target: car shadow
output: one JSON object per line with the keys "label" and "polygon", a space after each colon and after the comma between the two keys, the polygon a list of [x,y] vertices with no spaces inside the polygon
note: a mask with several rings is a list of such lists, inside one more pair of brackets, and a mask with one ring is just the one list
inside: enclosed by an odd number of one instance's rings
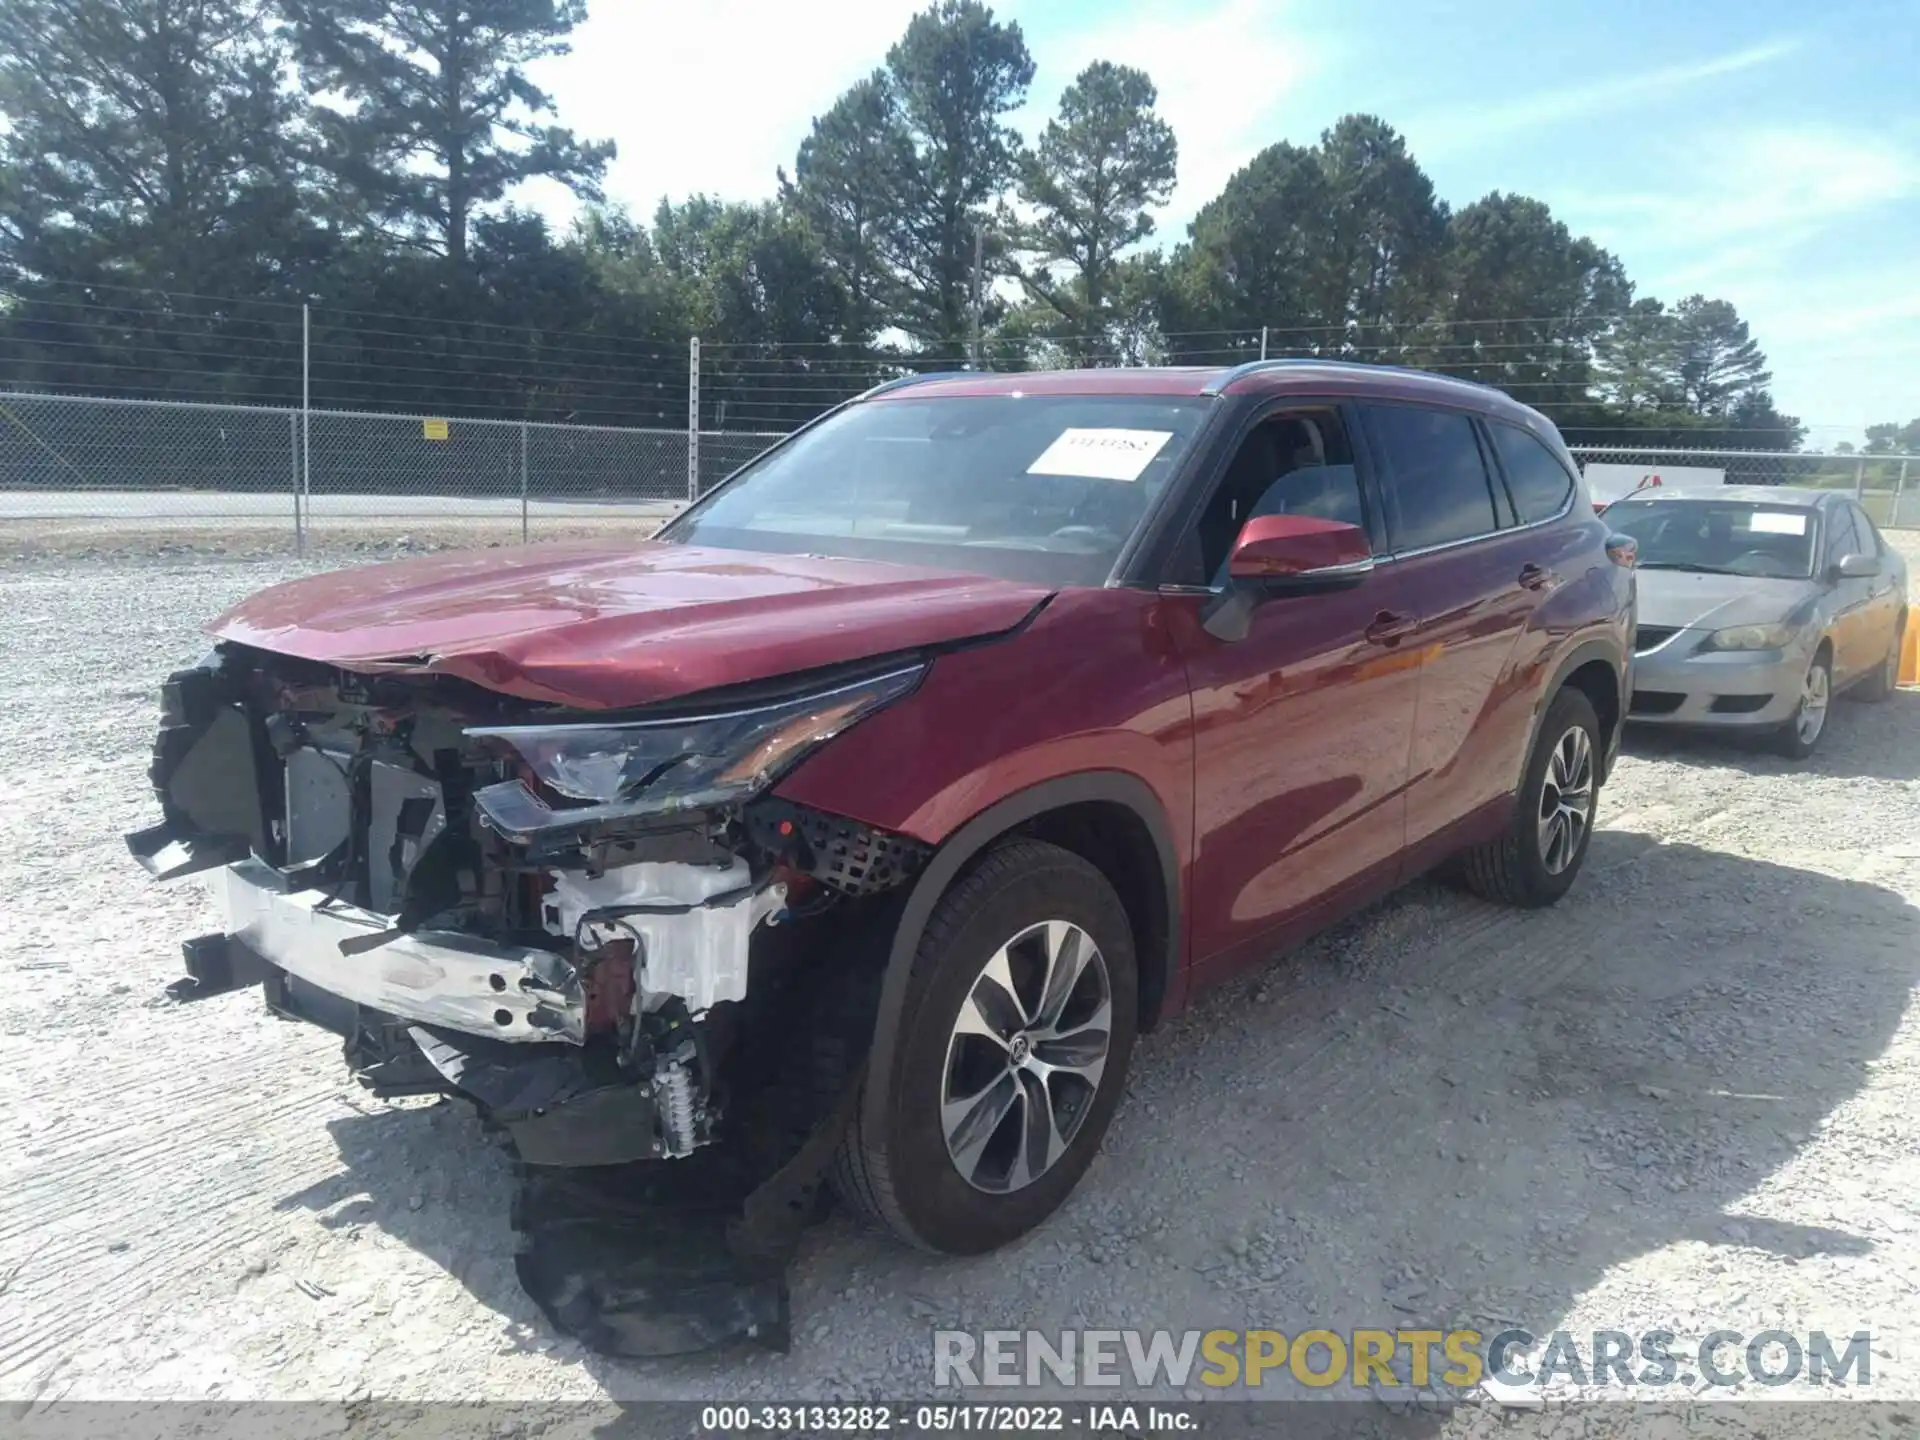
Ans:
{"label": "car shadow", "polygon": [[1881,703],[1859,703],[1844,694],[1833,704],[1820,748],[1805,761],[1792,761],[1773,751],[1764,737],[1745,736],[1735,732],[1628,724],[1624,747],[1626,753],[1707,766],[1725,766],[1756,774],[1805,773],[1902,781],[1920,780],[1920,690],[1901,690]]}
{"label": "car shadow", "polygon": [[[931,1397],[934,1328],[1335,1329],[1555,1329],[1603,1278],[1649,1253],[1687,1246],[1702,1283],[1693,1295],[1651,1292],[1646,1315],[1606,1312],[1602,1324],[1627,1331],[1675,1321],[1675,1303],[1695,1303],[1711,1329],[1715,1256],[1783,1266],[1872,1253],[1873,1241],[1830,1213],[1823,1223],[1778,1218],[1756,1192],[1804,1153],[1869,1078],[1920,982],[1920,911],[1883,886],[1620,831],[1601,831],[1576,889],[1550,911],[1507,911],[1423,881],[1291,955],[1210,993],[1140,1044],[1125,1103],[1093,1169],[1059,1215],[1004,1252],[960,1261],[921,1256],[834,1218],[810,1234],[794,1276],[795,1346],[787,1356],[740,1348],[674,1361],[624,1363],[553,1337],[513,1277],[509,1166],[460,1107],[382,1111],[333,1121],[341,1173],[281,1203],[323,1212],[323,1223],[373,1225],[443,1267],[511,1325],[515,1343],[575,1360],[611,1397],[635,1402],[604,1433],[646,1435],[659,1417],[640,1398],[840,1399]],[[1442,1417],[1373,1407],[1390,1434],[1432,1434]],[[965,1398],[1032,1399],[1046,1391],[974,1391]]]}

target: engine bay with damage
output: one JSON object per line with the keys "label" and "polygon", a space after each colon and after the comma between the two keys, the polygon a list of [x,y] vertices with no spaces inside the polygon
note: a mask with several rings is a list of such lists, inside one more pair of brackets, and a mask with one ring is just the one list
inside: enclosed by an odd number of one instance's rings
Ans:
{"label": "engine bay with damage", "polygon": [[[744,1332],[775,1340],[784,1329],[783,1261],[814,1198],[861,1070],[892,916],[929,851],[921,842],[787,802],[768,791],[806,753],[916,687],[925,661],[901,655],[624,712],[565,710],[404,665],[350,671],[228,642],[166,682],[151,775],[163,820],[127,837],[134,856],[158,880],[211,871],[225,929],[186,943],[187,976],[172,992],[188,1001],[258,984],[271,1011],[339,1033],[354,1077],[378,1095],[462,1094],[510,1139],[521,1172],[522,1280],[560,1327],[620,1353],[671,1353]],[[658,1273],[670,1249],[677,1282]]]}

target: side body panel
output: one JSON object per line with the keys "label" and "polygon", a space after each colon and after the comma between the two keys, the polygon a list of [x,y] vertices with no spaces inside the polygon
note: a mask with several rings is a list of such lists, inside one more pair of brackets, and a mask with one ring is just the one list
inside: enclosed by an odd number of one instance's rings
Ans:
{"label": "side body panel", "polygon": [[[1494,807],[1504,823],[1504,801],[1516,787],[1528,751],[1543,678],[1582,630],[1617,619],[1627,601],[1626,574],[1604,558],[1604,529],[1575,510],[1566,520],[1507,532],[1459,547],[1407,558],[1394,563],[1424,606],[1425,623],[1419,638],[1425,660],[1409,775],[1408,844],[1418,849]],[[1528,565],[1542,572],[1524,584],[1521,573]]]}
{"label": "side body panel", "polygon": [[1834,576],[1830,571],[1845,554],[1858,551],[1862,546],[1850,514],[1837,500],[1821,507],[1815,581],[1826,588],[1821,607],[1827,614],[1827,631],[1832,643],[1832,680],[1835,688],[1846,685],[1861,672],[1866,652],[1873,647],[1869,636],[1872,582],[1863,578]]}
{"label": "side body panel", "polygon": [[1902,628],[1902,613],[1906,604],[1905,570],[1898,553],[1885,543],[1863,512],[1856,511],[1855,518],[1864,552],[1875,555],[1879,563],[1878,573],[1867,582],[1870,590],[1867,653],[1863,658],[1863,668],[1869,672],[1883,663],[1890,649],[1897,654]]}
{"label": "side body panel", "polygon": [[1419,680],[1418,639],[1377,642],[1366,634],[1378,615],[1410,609],[1398,578],[1388,566],[1350,590],[1270,598],[1254,612],[1245,638],[1224,644],[1200,628],[1201,598],[1169,597],[1193,685],[1195,749],[1195,859],[1189,909],[1193,958],[1210,976],[1265,957],[1319,923],[1318,917],[1357,889],[1373,893],[1394,884],[1405,839],[1405,779]]}

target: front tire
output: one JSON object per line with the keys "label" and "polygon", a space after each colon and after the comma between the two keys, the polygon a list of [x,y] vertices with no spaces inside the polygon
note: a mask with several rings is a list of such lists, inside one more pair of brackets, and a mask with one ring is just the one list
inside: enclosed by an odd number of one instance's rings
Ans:
{"label": "front tire", "polygon": [[1498,840],[1473,847],[1458,857],[1457,874],[1469,890],[1489,900],[1526,909],[1554,904],[1571,887],[1589,848],[1598,795],[1602,742],[1598,717],[1589,698],[1578,689],[1564,688],[1549,705],[1528,761],[1507,833]]}
{"label": "front tire", "polygon": [[1119,1101],[1137,1027],[1137,970],[1131,930],[1121,900],[1100,870],[1073,852],[1035,840],[1013,839],[995,846],[943,894],[920,938],[903,1006],[892,1095],[884,1118],[861,1107],[835,1161],[834,1186],[849,1207],[919,1248],[947,1254],[976,1254],[1003,1246],[1044,1221],[1062,1204],[1090,1165]]}
{"label": "front tire", "polygon": [[1811,662],[1804,682],[1801,697],[1793,716],[1774,735],[1774,747],[1779,753],[1792,760],[1804,760],[1812,755],[1826,732],[1831,706],[1832,690],[1830,657],[1824,645]]}

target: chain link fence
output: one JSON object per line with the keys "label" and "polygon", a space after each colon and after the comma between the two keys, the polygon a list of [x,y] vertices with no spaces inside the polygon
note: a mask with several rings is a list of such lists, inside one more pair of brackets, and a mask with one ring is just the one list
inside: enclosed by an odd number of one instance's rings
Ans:
{"label": "chain link fence", "polygon": [[[0,522],[119,521],[124,528],[207,528],[215,524],[284,526],[295,539],[395,520],[477,523],[526,537],[613,519],[653,525],[686,501],[693,486],[684,431],[55,395],[0,392]],[[706,437],[700,478],[707,487],[778,437],[719,434]]]}
{"label": "chain link fence", "polygon": [[1920,528],[1920,456],[1866,454],[1843,451],[1825,453],[1712,449],[1644,448],[1576,445],[1570,448],[1581,463],[1596,499],[1611,500],[1643,486],[1741,484],[1839,490],[1852,494],[1882,527]]}
{"label": "chain link fence", "polygon": [[[786,428],[716,429],[689,431],[349,411],[0,392],[0,522],[117,522],[121,529],[154,530],[217,526],[282,527],[298,541],[412,522],[447,528],[480,527],[499,540],[591,532],[617,521],[645,531],[779,440]],[[1597,498],[1614,498],[1644,483],[1744,483],[1844,489],[1856,495],[1880,524],[1920,529],[1920,456],[1576,446]]]}

